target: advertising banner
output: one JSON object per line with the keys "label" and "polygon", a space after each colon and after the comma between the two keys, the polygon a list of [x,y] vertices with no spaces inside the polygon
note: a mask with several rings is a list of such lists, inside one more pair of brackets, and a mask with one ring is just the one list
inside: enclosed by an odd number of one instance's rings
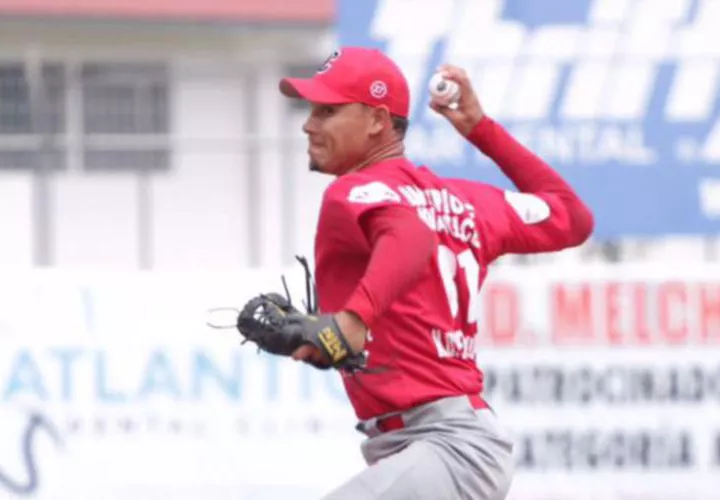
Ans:
{"label": "advertising banner", "polygon": [[[240,346],[240,336],[231,328],[223,330],[210,329],[205,322],[233,325],[233,312],[206,313],[211,308],[238,306],[255,294],[268,289],[281,290],[280,272],[241,271],[234,276],[81,276],[50,274],[11,276],[0,285],[0,491],[0,499],[31,497],[38,500],[263,499],[317,499],[332,486],[329,477],[341,482],[363,466],[358,446],[361,437],[353,428],[355,422],[338,377],[287,360],[260,354],[250,345]],[[298,281],[296,301],[304,297],[303,282]],[[286,272],[292,286],[292,272]]]}
{"label": "advertising banner", "polygon": [[714,499],[720,486],[720,268],[700,265],[677,268],[626,265],[611,267],[496,269],[484,293],[483,308],[484,327],[478,351],[478,363],[485,370],[487,396],[515,436],[517,476],[510,498],[520,500],[627,500]]}
{"label": "advertising banner", "polygon": [[714,0],[377,0],[339,0],[338,36],[340,44],[380,47],[405,70],[411,88],[412,121],[407,150],[414,159],[445,176],[474,179],[510,187],[498,169],[464,140],[446,121],[428,108],[428,82],[438,64],[446,62],[465,67],[487,112],[567,178],[597,214],[596,238],[673,234],[718,234],[720,227],[720,51],[715,34],[720,21],[720,4]]}

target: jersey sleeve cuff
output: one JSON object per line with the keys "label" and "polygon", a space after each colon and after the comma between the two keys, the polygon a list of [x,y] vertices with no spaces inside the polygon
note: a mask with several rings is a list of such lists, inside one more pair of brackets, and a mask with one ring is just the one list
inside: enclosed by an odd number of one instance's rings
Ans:
{"label": "jersey sleeve cuff", "polygon": [[357,315],[367,328],[370,326],[375,317],[375,308],[372,300],[367,291],[366,287],[361,283],[346,303],[343,309]]}

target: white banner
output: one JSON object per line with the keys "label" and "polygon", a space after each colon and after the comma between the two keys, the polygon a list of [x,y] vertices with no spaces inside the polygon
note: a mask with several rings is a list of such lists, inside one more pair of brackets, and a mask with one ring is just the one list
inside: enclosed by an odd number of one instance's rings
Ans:
{"label": "white banner", "polygon": [[517,476],[510,499],[516,500],[623,500],[718,499],[720,488],[720,269],[716,266],[685,266],[675,268],[638,266],[556,268],[497,268],[486,286],[483,303],[484,326],[477,360],[486,373],[486,395],[511,430],[516,438]]}
{"label": "white banner", "polygon": [[[0,290],[0,498],[73,499],[314,499],[364,468],[358,446],[362,438],[354,429],[355,419],[336,374],[321,372],[285,359],[258,354],[249,344],[241,347],[235,330],[212,330],[205,325],[209,308],[239,305],[259,291],[281,290],[280,270],[231,272],[225,275],[98,275],[38,273],[4,277]],[[516,436],[517,475],[510,500],[717,499],[720,488],[720,270],[690,265],[681,269],[638,267],[496,269],[483,294],[479,363],[486,370],[487,398]],[[297,269],[286,272],[296,303],[304,297],[303,273]],[[213,318],[232,322],[232,314]]]}

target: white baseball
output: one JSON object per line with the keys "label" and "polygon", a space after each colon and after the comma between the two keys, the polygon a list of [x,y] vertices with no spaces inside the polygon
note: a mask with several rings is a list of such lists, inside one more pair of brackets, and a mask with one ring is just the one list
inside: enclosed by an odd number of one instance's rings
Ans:
{"label": "white baseball", "polygon": [[456,104],[460,96],[460,89],[458,84],[451,80],[446,79],[444,73],[438,72],[431,77],[429,84],[429,89],[432,102],[433,102],[441,106],[450,106]]}

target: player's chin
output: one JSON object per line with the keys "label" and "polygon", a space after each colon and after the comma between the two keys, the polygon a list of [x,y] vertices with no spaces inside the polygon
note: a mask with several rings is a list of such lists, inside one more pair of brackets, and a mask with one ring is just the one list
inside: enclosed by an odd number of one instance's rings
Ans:
{"label": "player's chin", "polygon": [[332,170],[327,163],[311,157],[309,161],[309,170],[313,172],[317,172],[329,174],[332,173]]}
{"label": "player's chin", "polygon": [[312,172],[327,173],[326,169],[325,169],[321,163],[310,159],[309,164],[309,170]]}

